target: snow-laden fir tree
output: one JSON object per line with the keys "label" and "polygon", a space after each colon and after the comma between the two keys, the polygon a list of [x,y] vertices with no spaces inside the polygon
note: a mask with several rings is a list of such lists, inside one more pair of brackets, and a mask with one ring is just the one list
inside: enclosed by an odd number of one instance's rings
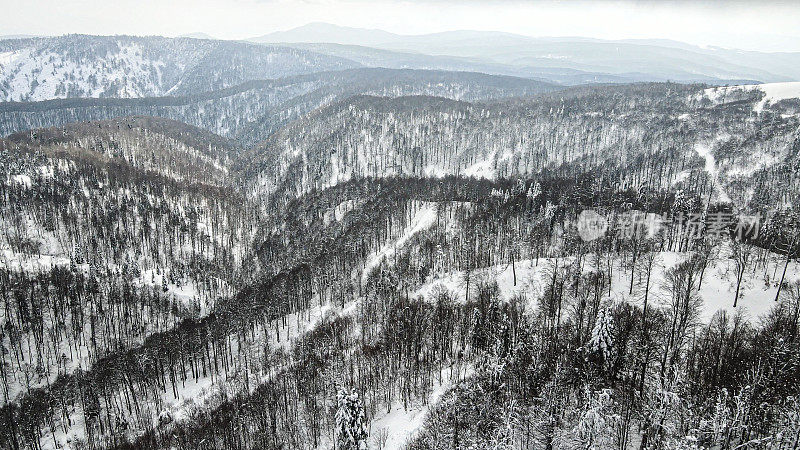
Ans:
{"label": "snow-laden fir tree", "polygon": [[575,437],[575,448],[590,450],[609,448],[613,447],[615,443],[615,429],[620,419],[619,415],[613,412],[614,403],[612,398],[613,392],[610,388],[592,392],[586,387],[587,402],[573,430]]}
{"label": "snow-laden fir tree", "polygon": [[358,394],[354,391],[348,392],[344,389],[339,389],[337,397],[336,432],[337,449],[342,450],[366,450],[367,446],[367,435],[365,423],[365,416],[363,406]]}
{"label": "snow-laden fir tree", "polygon": [[598,311],[598,316],[592,331],[591,337],[588,344],[588,349],[592,355],[599,357],[602,362],[602,366],[605,370],[609,370],[613,364],[613,357],[614,341],[613,343],[614,327],[613,316],[612,311],[613,305],[611,301],[605,301]]}

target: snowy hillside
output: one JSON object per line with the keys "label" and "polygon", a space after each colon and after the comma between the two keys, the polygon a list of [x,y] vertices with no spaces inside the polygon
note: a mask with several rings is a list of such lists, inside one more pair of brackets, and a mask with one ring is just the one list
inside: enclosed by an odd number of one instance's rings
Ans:
{"label": "snowy hillside", "polygon": [[766,106],[783,100],[792,99],[800,99],[800,82],[782,82],[776,83],[724,86],[705,89],[698,99],[706,99],[715,104],[721,104],[726,102],[737,101],[751,94],[760,95],[760,100],[753,106],[753,111],[758,112],[762,112]]}
{"label": "snowy hillside", "polygon": [[[445,290],[461,301],[477,296],[480,283],[497,283],[500,297],[506,302],[520,295],[532,300],[540,298],[546,290],[548,274],[552,273],[553,265],[568,266],[574,262],[574,257],[556,261],[552,258],[543,258],[538,261],[532,260],[523,260],[510,264],[506,264],[476,269],[471,275],[472,285],[468,286],[466,274],[462,271],[438,274],[414,291],[414,295],[432,299],[438,291]],[[765,273],[748,273],[743,281],[745,288],[737,308],[733,308],[733,299],[736,286],[736,280],[731,269],[732,260],[725,258],[713,262],[698,291],[703,303],[698,316],[704,322],[709,322],[716,313],[724,312],[731,316],[741,312],[747,319],[755,323],[767,316],[775,305],[774,301],[777,291],[777,281],[765,277]],[[668,288],[665,276],[666,272],[691,256],[687,253],[666,252],[657,254],[651,281],[651,296],[659,299]],[[643,295],[642,287],[638,286],[633,293],[629,292],[631,272],[625,270],[624,260],[611,262],[616,267],[613,283],[610,289],[610,297],[617,301],[641,304]],[[800,280],[800,264],[793,262],[788,266],[786,282],[793,283]],[[773,254],[769,256],[771,264],[767,269],[767,273],[772,269],[782,269],[783,257]],[[584,270],[590,274],[594,269],[588,263]],[[538,307],[533,303],[527,306],[533,311]],[[656,302],[656,307],[664,306]]]}
{"label": "snowy hillside", "polygon": [[61,37],[8,40],[0,42],[0,101],[38,101],[51,99],[85,97],[103,98],[107,97],[126,98],[195,94],[224,88],[250,80],[261,80],[299,74],[356,67],[357,64],[343,59],[302,50],[272,46],[264,46],[228,41],[217,41],[179,38],[66,35]]}
{"label": "snowy hillside", "polygon": [[[0,362],[5,367],[3,402],[52,382],[60,375],[72,373],[114,352],[140,345],[149,335],[167,330],[182,319],[205,316],[220,299],[233,295],[236,272],[249,252],[250,238],[259,221],[257,212],[231,191],[227,165],[229,149],[223,139],[180,123],[157,118],[132,118],[115,121],[74,124],[62,128],[37,131],[1,140],[0,177],[0,290],[15,285],[19,294],[38,292],[42,295],[3,309],[0,318],[15,333],[0,335],[1,348],[8,349]],[[61,331],[69,323],[70,333]],[[115,315],[126,319],[114,321]]]}
{"label": "snowy hillside", "polygon": [[46,152],[79,153],[88,148],[105,159],[123,161],[142,171],[150,171],[175,180],[190,183],[201,183],[221,187],[227,187],[230,181],[229,166],[235,151],[233,146],[223,138],[177,121],[153,117],[130,117],[122,119],[70,124],[63,127],[42,129],[10,135],[3,143],[5,148],[9,149],[34,147]]}
{"label": "snowy hillside", "polygon": [[91,120],[101,120],[132,115],[167,117],[194,125],[220,135],[232,138],[247,147],[264,140],[282,126],[319,107],[362,93],[386,96],[417,95],[421,94],[434,95],[468,101],[481,101],[536,94],[556,90],[557,86],[533,80],[470,73],[362,68],[287,77],[275,80],[246,82],[232,87],[199,95],[161,97],[129,99],[86,99],[56,100],[34,103],[12,103],[0,104],[0,136],[29,129],[63,125],[72,122]]}
{"label": "snowy hillside", "polygon": [[[794,191],[795,177],[781,175],[779,183],[786,183],[786,189],[770,190],[760,180],[797,162],[796,137],[800,116],[788,112],[793,107],[780,105],[782,114],[752,117],[751,109],[765,101],[751,90],[746,109],[731,101],[715,106],[698,98],[711,91],[695,86],[652,84],[620,87],[574,88],[528,98],[489,102],[467,102],[427,96],[382,97],[361,95],[321,108],[277,131],[251,152],[246,169],[252,196],[265,198],[277,191],[294,196],[359,177],[433,177],[458,176],[491,179],[520,176],[545,170],[567,174],[586,169],[599,170],[630,185],[679,188],[699,181],[687,174],[699,167],[710,180],[715,200],[756,207],[756,201],[771,205],[789,203],[783,196]],[[791,85],[769,87],[773,100],[791,95]],[[651,132],[655,123],[659,133]]]}

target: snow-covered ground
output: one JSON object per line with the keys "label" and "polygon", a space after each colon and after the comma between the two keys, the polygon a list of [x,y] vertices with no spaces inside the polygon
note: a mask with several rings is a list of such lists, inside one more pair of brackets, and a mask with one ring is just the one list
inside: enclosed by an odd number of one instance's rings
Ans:
{"label": "snow-covered ground", "polygon": [[[723,310],[732,315],[742,311],[751,321],[756,321],[768,313],[774,306],[777,287],[784,261],[780,255],[772,255],[772,261],[767,272],[771,276],[777,272],[777,279],[765,280],[765,269],[752,267],[746,271],[742,284],[737,308],[733,307],[736,288],[735,270],[733,266],[733,260],[728,257],[727,249],[723,248],[719,259],[712,260],[703,275],[702,283],[699,290],[699,295],[703,302],[700,318],[703,322],[709,321],[716,312]],[[686,259],[688,253],[664,252],[659,254],[656,260],[651,281],[651,292],[657,303],[665,294],[665,272]],[[614,271],[614,282],[612,286],[612,297],[641,305],[643,295],[642,284],[636,277],[633,296],[629,294],[630,280],[630,271],[620,267]],[[793,262],[788,267],[785,282],[792,282],[800,279],[800,264]]]}
{"label": "snow-covered ground", "polygon": [[[736,287],[735,270],[728,245],[723,244],[718,247],[718,258],[712,259],[704,272],[699,294],[704,303],[699,318],[707,322],[717,311],[724,310],[731,314],[742,312],[754,322],[765,315],[773,308],[785,257],[774,253],[769,254],[767,267],[750,266],[744,275],[737,308],[733,308]],[[536,302],[545,291],[554,265],[562,268],[574,263],[575,257],[557,258],[541,258],[537,260],[524,260],[476,269],[469,274],[469,293],[467,293],[467,274],[461,271],[434,274],[422,285],[415,290],[414,295],[432,299],[439,289],[447,290],[462,302],[476,294],[477,286],[482,282],[497,282],[501,299],[507,301],[516,296],[524,296],[531,307],[535,307]],[[391,264],[393,255],[399,250],[416,234],[432,226],[437,221],[437,203],[423,203],[398,238],[388,243],[370,257],[362,274],[362,281],[384,259]],[[631,271],[622,257],[614,257],[613,262],[612,283],[610,297],[640,305],[643,297],[643,272],[639,269],[634,275],[634,291],[630,293]],[[668,270],[686,259],[690,254],[675,252],[661,252],[656,256],[650,283],[650,298],[655,300],[656,306],[667,290],[665,275]],[[800,263],[793,261],[788,264],[785,282],[790,283],[800,279]],[[592,271],[593,255],[586,255],[583,260],[583,272]],[[713,155],[709,155],[707,170],[716,173]]]}
{"label": "snow-covered ground", "polygon": [[416,234],[432,226],[436,221],[437,217],[438,203],[432,202],[420,202],[418,208],[407,226],[402,232],[398,238],[387,243],[376,252],[370,255],[366,263],[361,278],[363,284],[369,275],[384,259],[389,260],[394,256],[397,250],[401,248]]}
{"label": "snow-covered ground", "polygon": [[[477,286],[483,282],[497,282],[501,299],[507,301],[516,296],[523,295],[532,302],[542,294],[546,286],[548,270],[555,264],[555,259],[541,258],[537,264],[534,260],[526,260],[518,261],[513,264],[504,264],[478,269],[469,274],[469,292],[467,292],[467,274],[463,271],[450,272],[436,276],[415,291],[413,295],[431,298],[438,290],[445,289],[456,296],[457,301],[462,302],[466,301],[468,293],[470,299],[476,294]],[[560,258],[558,262],[559,268],[571,263],[575,258]]]}
{"label": "snow-covered ground", "polygon": [[[258,328],[248,340],[243,342],[234,334],[229,337],[230,353],[235,356],[225,374],[201,376],[196,379],[190,377],[184,382],[179,381],[174,391],[168,382],[166,392],[161,394],[159,404],[155,405],[148,403],[139,406],[152,409],[154,425],[158,425],[159,416],[166,415],[176,422],[190,420],[190,414],[196,407],[213,408],[219,405],[225,398],[224,393],[238,393],[246,390],[244,383],[246,377],[249,381],[249,391],[253,391],[262,383],[273,377],[280,367],[266,367],[250,362],[245,355],[254,355],[266,349],[281,349],[288,350],[297,339],[316,327],[324,317],[335,315],[347,316],[355,313],[358,301],[353,301],[341,308],[331,304],[317,304],[304,311],[288,315],[285,327],[280,326],[277,333],[272,329],[265,331]],[[43,429],[41,439],[42,449],[69,448],[70,444],[85,437],[85,428],[79,406],[71,414],[72,423],[65,433],[63,423],[59,420],[54,421],[53,432],[48,428]]]}
{"label": "snow-covered ground", "polygon": [[757,88],[765,93],[764,97],[753,109],[757,111],[761,111],[767,103],[771,103],[786,99],[796,98],[800,98],[800,82],[783,82],[781,83],[770,83],[758,85]]}
{"label": "snow-covered ground", "polygon": [[[55,232],[47,230],[29,214],[21,214],[14,220],[0,220],[0,226],[3,230],[0,234],[0,267],[16,271],[23,271],[31,273],[37,273],[46,272],[57,266],[69,266],[70,260],[66,256],[61,242]],[[15,251],[9,243],[15,237],[27,240],[39,247],[37,253],[26,253]],[[29,187],[31,182],[29,177],[25,176]]]}
{"label": "snow-covered ground", "polygon": [[[771,262],[766,273],[771,278],[766,281],[764,268],[750,269],[745,273],[737,308],[733,308],[736,285],[733,262],[730,258],[726,257],[724,248],[721,257],[711,262],[705,271],[699,293],[704,305],[699,315],[701,320],[708,321],[717,311],[724,310],[731,314],[741,311],[750,319],[754,321],[768,313],[773,306],[784,261],[780,255],[771,255]],[[501,299],[506,301],[515,296],[524,295],[528,301],[529,307],[534,308],[537,300],[546,289],[555,259],[542,257],[537,264],[534,260],[517,261],[514,265],[504,264],[479,269],[470,273],[469,294],[470,298],[475,295],[479,281],[497,281]],[[625,301],[641,305],[643,295],[644,273],[636,273],[633,294],[630,294],[630,269],[624,266],[622,259],[615,258],[610,297],[620,301]],[[467,296],[465,272],[459,271],[436,275],[417,289],[413,295],[430,298],[440,289],[445,289],[454,295],[458,301],[465,301]],[[650,301],[656,306],[665,295],[665,275],[667,270],[689,257],[687,253],[665,252],[657,254],[650,283]],[[792,262],[788,266],[785,282],[793,282],[800,279],[800,263]],[[574,257],[558,258],[559,267],[564,267],[575,262]],[[591,271],[591,257],[586,257],[583,272]],[[516,285],[514,281],[514,272],[516,272]]]}
{"label": "snow-covered ground", "polygon": [[431,408],[435,406],[446,392],[455,384],[471,375],[473,371],[471,367],[464,367],[459,369],[454,367],[449,367],[441,369],[441,384],[437,381],[427,399],[417,401],[407,409],[403,408],[402,402],[398,401],[393,404],[391,412],[376,416],[370,423],[370,448],[379,448],[383,450],[402,450],[419,430],[423,428],[424,422]]}
{"label": "snow-covered ground", "polygon": [[495,177],[494,166],[494,160],[497,152],[493,152],[488,155],[486,159],[477,162],[464,169],[461,175],[466,177],[483,178],[491,180]]}
{"label": "snow-covered ground", "polygon": [[[705,159],[705,170],[713,180],[716,194],[718,200],[724,202],[730,202],[730,198],[719,181],[719,173],[714,155],[713,154],[713,143],[710,145],[704,142],[699,142],[695,144],[694,149],[699,156]],[[726,139],[726,136],[718,136],[714,142],[718,142]]]}
{"label": "snow-covered ground", "polygon": [[323,219],[325,226],[327,226],[335,221],[336,222],[340,222],[344,218],[345,214],[355,209],[360,203],[355,200],[347,200],[341,202],[336,206],[327,210],[324,214]]}
{"label": "snow-covered ground", "polygon": [[720,103],[724,102],[729,98],[736,98],[736,93],[747,92],[757,90],[764,92],[764,96],[759,102],[755,104],[753,110],[760,113],[768,104],[787,99],[800,98],[800,82],[779,82],[777,83],[754,84],[748,85],[738,85],[709,88],[704,90],[700,97],[705,97],[715,103]]}
{"label": "snow-covered ground", "polygon": [[[97,270],[109,277],[121,277],[125,268],[115,262],[107,262],[98,267],[91,268],[89,263],[77,264],[72,255],[71,237],[65,235],[66,229],[57,226],[54,230],[47,229],[32,214],[20,213],[0,220],[0,268],[33,276],[48,274],[55,268],[74,268],[85,275]],[[93,348],[88,338],[76,341],[65,333],[58,332],[56,323],[73,321],[73,316],[54,318],[48,309],[42,314],[47,345],[44,352],[36,347],[32,332],[25,331],[18,342],[19,357],[14,359],[13,370],[6,374],[7,391],[0,392],[0,401],[13,399],[31,389],[52,383],[59,375],[72,372],[80,367],[86,367],[105,351],[105,347]],[[153,255],[128,252],[127,261],[134,261],[142,270],[138,277],[133,279],[133,284],[147,289],[155,288],[170,298],[178,308],[177,317],[194,316],[203,316],[212,308],[214,299],[231,293],[231,287],[223,280],[211,277],[204,279],[202,284],[190,276],[178,274],[165,278],[165,268]],[[126,341],[124,345],[137,345],[149,333],[160,330],[166,324],[155,321],[137,329],[130,341]],[[197,243],[187,240],[183,244],[185,255],[200,253]],[[112,330],[101,323],[95,331],[99,342],[106,342],[102,337]],[[90,322],[77,319],[82,325],[84,338],[93,334]],[[209,224],[205,232],[214,240],[223,240]],[[0,308],[0,324],[7,322],[9,311],[5,308]],[[42,176],[49,176],[52,169],[41,165],[36,171]],[[9,338],[7,334],[0,344],[9,347]],[[146,317],[155,312],[145,310]],[[10,352],[3,358],[11,358]],[[25,242],[22,248],[18,242]]]}
{"label": "snow-covered ground", "polygon": [[0,90],[0,101],[35,101],[66,97],[70,94],[79,93],[84,97],[101,97],[109,86],[124,85],[122,89],[112,92],[117,96],[127,98],[161,94],[162,89],[160,72],[165,63],[158,61],[153,61],[144,56],[142,48],[136,44],[119,44],[119,51],[107,54],[92,61],[67,58],[55,52],[37,53],[30,47],[0,54],[0,80],[9,86],[4,90]]}
{"label": "snow-covered ground", "polygon": [[15,271],[34,273],[43,273],[48,272],[55,267],[67,267],[70,263],[70,259],[63,256],[45,255],[37,255],[25,253],[14,252],[13,250],[5,248],[0,248],[0,267],[6,268]]}

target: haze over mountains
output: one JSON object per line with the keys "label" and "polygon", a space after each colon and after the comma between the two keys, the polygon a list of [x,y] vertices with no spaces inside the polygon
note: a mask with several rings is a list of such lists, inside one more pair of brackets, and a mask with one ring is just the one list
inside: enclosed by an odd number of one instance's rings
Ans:
{"label": "haze over mountains", "polygon": [[214,40],[201,32],[179,38],[74,35],[0,40],[0,101],[32,101],[80,97],[125,98],[194,95],[230,87],[247,81],[271,79],[308,73],[363,67],[464,71],[521,77],[564,85],[653,81],[700,82],[712,84],[738,84],[799,80],[800,76],[800,53],[763,53],[699,47],[667,40],[609,41],[581,38],[534,38],[507,33],[475,31],[457,31],[413,36],[315,23],[287,31],[273,33],[252,39],[252,43]]}
{"label": "haze over mountains", "polygon": [[[534,38],[510,33],[483,31],[452,31],[421,35],[399,35],[383,31],[343,27],[322,23],[313,23],[290,30],[272,33],[251,39],[255,42],[308,44],[315,43],[366,46],[397,52],[463,58],[462,64],[492,65],[493,72],[512,75],[541,74],[543,69],[560,71],[565,77],[569,70],[594,74],[599,82],[613,82],[613,77],[619,77],[617,81],[661,81],[706,82],[750,79],[765,82],[800,80],[800,53],[774,53],[748,52],[717,48],[703,48],[671,40],[635,40],[609,41],[577,37]],[[341,55],[344,50],[333,46],[316,46],[317,50]]]}

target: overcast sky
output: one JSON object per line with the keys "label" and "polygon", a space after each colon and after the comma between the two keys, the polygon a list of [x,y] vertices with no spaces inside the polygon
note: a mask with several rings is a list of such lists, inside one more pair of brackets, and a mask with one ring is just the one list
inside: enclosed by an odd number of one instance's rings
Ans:
{"label": "overcast sky", "polygon": [[244,0],[0,0],[0,35],[28,34],[55,35],[70,33],[155,35],[174,36],[201,31],[223,39],[243,39],[318,21],[353,27],[376,28],[403,34],[412,34],[463,29],[504,31],[533,36],[581,36],[608,39],[643,38],[668,38],[696,44],[769,51],[800,51],[800,1],[741,1],[719,0],[671,1],[583,1],[441,0],[427,1]]}

